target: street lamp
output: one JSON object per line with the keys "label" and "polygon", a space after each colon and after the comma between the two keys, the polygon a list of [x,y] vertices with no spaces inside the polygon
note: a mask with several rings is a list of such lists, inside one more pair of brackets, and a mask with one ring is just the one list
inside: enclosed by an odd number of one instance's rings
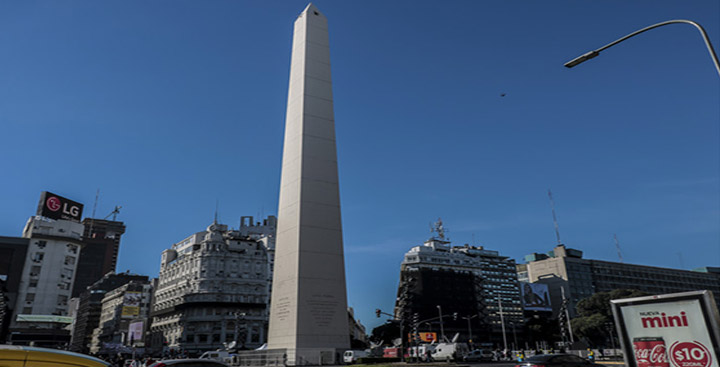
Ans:
{"label": "street lamp", "polygon": [[462,317],[462,318],[467,320],[468,324],[468,331],[469,335],[468,339],[471,343],[472,341],[472,336],[471,323],[471,319],[472,319],[479,316],[476,314],[474,315],[469,315],[466,317]]}
{"label": "street lamp", "polygon": [[679,19],[680,20],[671,20],[651,25],[636,31],[625,36],[600,48],[586,53],[564,64],[564,67],[571,68],[581,63],[598,56],[600,52],[621,42],[634,36],[649,30],[662,26],[671,24],[682,23],[689,24],[695,26],[700,32],[706,45],[711,58],[713,61],[719,76],[720,76],[720,63],[706,32],[698,23],[692,21]]}

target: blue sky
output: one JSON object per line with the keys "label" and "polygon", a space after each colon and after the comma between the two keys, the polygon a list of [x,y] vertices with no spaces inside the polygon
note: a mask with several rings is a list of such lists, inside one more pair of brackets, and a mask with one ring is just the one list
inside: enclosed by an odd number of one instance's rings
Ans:
{"label": "blue sky", "polygon": [[[599,57],[568,71],[562,65],[566,61],[642,27],[665,20],[683,18],[703,24],[716,48],[720,48],[720,3],[716,1],[609,1],[315,1],[329,21],[349,304],[369,328],[383,322],[372,315],[375,308],[392,310],[403,253],[429,237],[429,223],[442,216],[453,243],[482,245],[519,260],[527,253],[548,251],[556,244],[547,189],[553,190],[563,243],[583,250],[587,258],[618,260],[612,234],[617,233],[626,262],[668,267],[720,266],[720,81],[697,30],[686,24],[657,28],[603,52]],[[100,189],[97,217],[106,217],[116,204],[124,206],[118,218],[127,224],[117,269],[157,276],[161,250],[210,224],[218,200],[220,220],[237,228],[240,216],[276,214],[293,21],[306,5],[304,1],[251,2],[247,1],[0,1],[0,200],[0,235],[18,236],[44,189],[84,203],[87,216],[91,213],[96,190]]]}

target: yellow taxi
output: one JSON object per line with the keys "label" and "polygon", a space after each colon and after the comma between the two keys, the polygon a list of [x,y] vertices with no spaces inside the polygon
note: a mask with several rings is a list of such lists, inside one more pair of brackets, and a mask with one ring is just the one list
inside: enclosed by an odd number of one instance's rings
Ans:
{"label": "yellow taxi", "polygon": [[0,367],[107,367],[111,364],[97,358],[77,353],[45,348],[9,345],[0,345]]}

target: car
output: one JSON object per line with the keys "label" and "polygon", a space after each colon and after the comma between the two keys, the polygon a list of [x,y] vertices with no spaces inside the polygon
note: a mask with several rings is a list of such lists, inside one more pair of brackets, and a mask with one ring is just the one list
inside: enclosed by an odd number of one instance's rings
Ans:
{"label": "car", "polygon": [[543,354],[529,357],[515,366],[516,367],[601,367],[601,365],[575,355],[569,354]]}
{"label": "car", "polygon": [[0,345],[0,366],[26,367],[42,365],[43,366],[66,367],[107,367],[111,365],[108,362],[89,356],[83,354],[52,349],[26,346]]}
{"label": "car", "polygon": [[164,366],[173,367],[228,367],[228,365],[224,363],[215,360],[207,359],[177,359],[173,360],[164,360],[156,362],[149,367],[166,367]]}
{"label": "car", "polygon": [[477,349],[470,352],[465,356],[463,360],[467,362],[484,361],[492,361],[494,357],[492,351],[484,349]]}

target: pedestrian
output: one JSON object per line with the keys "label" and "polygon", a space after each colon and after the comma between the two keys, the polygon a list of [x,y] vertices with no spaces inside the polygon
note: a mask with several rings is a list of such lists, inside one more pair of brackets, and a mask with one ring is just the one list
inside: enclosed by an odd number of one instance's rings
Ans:
{"label": "pedestrian", "polygon": [[594,352],[594,351],[589,348],[587,348],[588,354],[588,360],[592,362],[594,362],[595,357]]}

